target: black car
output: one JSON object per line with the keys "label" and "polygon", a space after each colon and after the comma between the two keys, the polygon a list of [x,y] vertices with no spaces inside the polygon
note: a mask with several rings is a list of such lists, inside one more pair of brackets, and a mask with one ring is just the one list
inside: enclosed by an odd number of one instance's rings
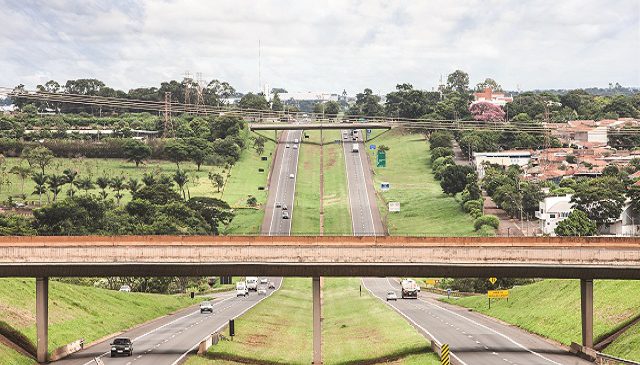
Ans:
{"label": "black car", "polygon": [[111,358],[119,355],[123,355],[132,356],[133,350],[133,346],[132,341],[128,338],[116,338],[111,345]]}

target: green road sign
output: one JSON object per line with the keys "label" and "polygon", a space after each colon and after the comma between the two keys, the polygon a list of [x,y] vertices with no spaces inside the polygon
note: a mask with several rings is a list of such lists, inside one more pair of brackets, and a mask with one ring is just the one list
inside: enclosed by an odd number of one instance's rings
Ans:
{"label": "green road sign", "polygon": [[386,155],[385,151],[378,150],[377,157],[377,162],[376,166],[379,167],[386,167]]}

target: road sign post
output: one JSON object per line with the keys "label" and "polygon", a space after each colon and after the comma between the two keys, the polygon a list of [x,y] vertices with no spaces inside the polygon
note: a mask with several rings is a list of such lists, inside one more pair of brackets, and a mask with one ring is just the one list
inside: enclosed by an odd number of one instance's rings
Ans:
{"label": "road sign post", "polygon": [[450,352],[449,345],[447,344],[442,344],[441,347],[440,355],[441,365],[450,365]]}
{"label": "road sign post", "polygon": [[488,290],[487,295],[489,303],[489,310],[491,307],[491,299],[507,299],[508,302],[509,294],[509,290]]}

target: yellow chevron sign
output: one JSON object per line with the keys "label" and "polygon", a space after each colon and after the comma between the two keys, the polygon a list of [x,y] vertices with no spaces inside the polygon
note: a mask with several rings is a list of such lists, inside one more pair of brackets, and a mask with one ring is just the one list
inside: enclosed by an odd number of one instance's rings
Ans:
{"label": "yellow chevron sign", "polygon": [[441,365],[450,365],[450,354],[449,345],[447,344],[442,344],[440,353]]}

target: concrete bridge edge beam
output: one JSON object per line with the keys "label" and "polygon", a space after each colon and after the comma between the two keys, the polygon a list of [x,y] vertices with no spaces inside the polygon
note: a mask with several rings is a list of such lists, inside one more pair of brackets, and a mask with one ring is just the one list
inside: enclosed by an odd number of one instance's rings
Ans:
{"label": "concrete bridge edge beam", "polygon": [[48,301],[49,281],[49,277],[38,277],[36,280],[36,316],[37,338],[37,359],[38,363],[45,363],[48,359]]}
{"label": "concrete bridge edge beam", "polygon": [[321,313],[321,288],[320,277],[315,276],[312,278],[313,312],[313,365],[322,365],[322,336]]}
{"label": "concrete bridge edge beam", "polygon": [[582,341],[582,346],[589,348],[593,348],[593,279],[580,279],[581,297],[581,307]]}

